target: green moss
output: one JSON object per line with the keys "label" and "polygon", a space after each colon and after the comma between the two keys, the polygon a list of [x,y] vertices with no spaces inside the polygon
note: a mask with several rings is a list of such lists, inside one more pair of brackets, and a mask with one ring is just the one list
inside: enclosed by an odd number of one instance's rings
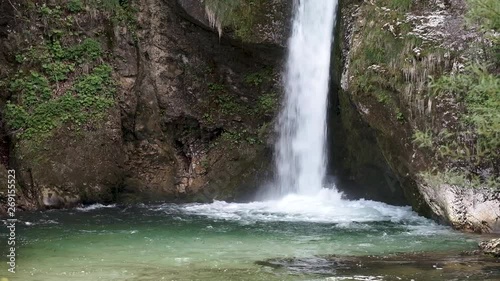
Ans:
{"label": "green moss", "polygon": [[[464,110],[461,114],[460,118],[460,122],[456,132],[450,133],[446,139],[443,139],[446,145],[452,148],[445,150],[454,152],[449,154],[454,156],[456,160],[460,160],[473,163],[477,165],[487,163],[500,164],[499,158],[500,154],[500,114],[500,79],[497,75],[490,73],[487,67],[476,64],[472,64],[467,67],[464,72],[457,74],[444,75],[434,81],[431,85],[434,95],[439,97],[446,94],[452,94],[464,106]],[[456,142],[458,136],[467,136],[468,142],[463,144]]]}
{"label": "green moss", "polygon": [[418,130],[414,132],[414,133],[412,142],[416,144],[418,147],[423,148],[432,148],[433,144],[433,139],[432,134],[429,130],[427,131],[422,131]]}
{"label": "green moss", "polygon": [[402,12],[406,12],[410,10],[414,1],[412,0],[379,0],[381,5],[386,6],[391,9],[394,9]]}
{"label": "green moss", "polygon": [[214,108],[210,109],[218,113],[221,117],[225,117],[238,114],[244,114],[249,111],[247,105],[238,99],[235,95],[228,92],[225,85],[217,83],[208,83],[208,92],[210,96],[211,103]]}
{"label": "green moss", "polygon": [[500,77],[497,76],[500,44],[497,37],[492,35],[491,32],[498,32],[500,25],[499,17],[500,13],[500,5],[498,1],[484,1],[468,0],[469,9],[467,14],[468,24],[478,24],[485,33],[486,37],[490,39],[490,43],[479,46],[484,54],[483,60],[493,60],[497,65],[486,66],[476,61],[471,61],[462,72],[442,75],[432,80],[429,87],[432,89],[431,96],[438,99],[447,96],[453,96],[461,108],[458,123],[450,130],[443,130],[432,137],[432,142],[438,145],[434,148],[437,163],[447,163],[451,161],[452,168],[448,168],[441,172],[437,169],[432,172],[425,172],[424,177],[436,184],[443,183],[474,187],[496,187],[500,186],[500,134],[500,85]]}
{"label": "green moss", "polygon": [[232,115],[237,113],[243,110],[243,105],[239,104],[236,100],[234,96],[229,94],[224,93],[217,96],[216,101],[217,104],[223,115]]}
{"label": "green moss", "polygon": [[266,68],[262,70],[257,72],[251,73],[245,76],[244,81],[246,84],[257,87],[262,85],[264,82],[268,82],[272,79],[273,75],[273,71],[272,68]]}
{"label": "green moss", "polygon": [[[76,29],[74,19],[58,5],[44,5],[40,7],[33,7],[34,15],[29,15],[43,24],[40,33],[39,41],[31,43],[29,47],[21,50],[16,56],[18,67],[17,73],[9,77],[4,82],[12,95],[6,106],[4,116],[9,128],[16,136],[18,140],[28,143],[28,147],[34,148],[54,134],[54,132],[63,126],[73,132],[78,132],[90,126],[95,122],[103,118],[108,109],[114,104],[115,83],[112,77],[112,67],[104,62],[107,58],[98,38],[85,38],[81,42],[81,36],[71,32]],[[82,1],[68,1],[66,7],[70,13],[80,13],[84,11]]]}
{"label": "green moss", "polygon": [[208,86],[208,92],[211,94],[217,94],[225,92],[225,86],[223,84],[215,83],[209,83]]}
{"label": "green moss", "polygon": [[466,15],[469,24],[474,27],[479,26],[491,43],[485,45],[483,41],[478,44],[481,44],[479,53],[484,55],[487,60],[496,62],[498,68],[499,67],[500,57],[500,36],[497,35],[500,30],[500,2],[495,0],[466,0],[469,9]]}
{"label": "green moss", "polygon": [[226,131],[220,137],[222,141],[232,143],[230,144],[236,145],[244,143],[247,143],[252,145],[256,144],[260,144],[263,142],[259,140],[258,136],[249,132],[245,129],[242,130]]}
{"label": "green moss", "polygon": [[398,110],[396,113],[396,118],[400,123],[404,123],[405,122],[405,118],[403,113],[402,112]]}
{"label": "green moss", "polygon": [[453,169],[449,169],[444,172],[424,172],[419,175],[427,182],[427,183],[436,188],[439,188],[441,184],[455,185],[468,188],[477,188],[488,187],[494,189],[500,189],[500,177],[489,177],[486,181],[477,175],[463,173],[463,171]]}
{"label": "green moss", "polygon": [[5,117],[10,128],[17,132],[18,139],[31,140],[39,142],[52,135],[53,130],[64,124],[71,126],[76,130],[95,119],[101,118],[104,111],[114,104],[114,98],[115,86],[111,78],[111,67],[105,64],[96,67],[90,74],[87,74],[78,79],[70,90],[60,96],[55,96],[52,91],[46,78],[36,72],[32,72],[24,77],[16,79],[11,86],[17,93],[17,101],[11,101],[7,102]]}
{"label": "green moss", "polygon": [[71,0],[67,2],[66,7],[71,13],[76,13],[80,12],[84,10],[84,5],[82,1],[80,0]]}
{"label": "green moss", "polygon": [[[421,112],[419,101],[426,98],[428,91],[427,85],[429,75],[439,74],[443,69],[444,55],[448,51],[407,33],[413,29],[410,23],[403,23],[407,11],[419,8],[408,1],[377,0],[374,5],[363,5],[360,10],[364,16],[355,36],[359,37],[360,45],[353,49],[351,56],[350,73],[352,78],[349,85],[352,94],[355,100],[373,104],[373,100],[382,104],[388,109],[388,115],[393,116],[401,123],[405,121],[405,114],[411,117],[416,112]],[[379,7],[387,7],[392,10],[383,10]],[[451,58],[448,52],[446,60]]]}
{"label": "green moss", "polygon": [[265,13],[264,6],[267,0],[205,0],[204,2],[207,8],[213,13],[215,22],[213,23],[222,27],[230,27],[235,30],[237,36],[243,39],[251,38],[254,27],[260,16]]}
{"label": "green moss", "polygon": [[[353,79],[350,86],[355,96],[370,95],[379,102],[389,107],[396,114],[398,112],[398,100],[397,93],[402,92],[406,82],[401,63],[414,56],[411,50],[416,47],[422,45],[421,41],[414,37],[397,37],[391,32],[383,27],[385,23],[402,18],[403,14],[394,11],[389,13],[385,17],[372,11],[373,7],[365,7],[367,16],[365,19],[366,22],[359,34],[362,39],[361,44],[352,55],[351,68],[353,72]],[[397,30],[394,32],[401,32]]]}
{"label": "green moss", "polygon": [[236,131],[226,131],[221,135],[221,139],[224,141],[227,141],[232,143],[237,144],[243,141],[244,137],[242,132]]}
{"label": "green moss", "polygon": [[77,44],[67,49],[63,56],[63,58],[74,60],[80,63],[84,61],[88,61],[95,60],[101,57],[103,53],[102,51],[101,44],[96,40],[92,38],[86,38],[81,44]]}
{"label": "green moss", "polygon": [[469,8],[467,15],[468,19],[472,22],[478,23],[483,29],[488,30],[493,30],[497,31],[500,30],[500,2],[496,0],[466,0],[467,4]]}
{"label": "green moss", "polygon": [[278,104],[278,98],[276,93],[267,93],[269,94],[264,94],[259,97],[257,111],[260,111],[257,113],[268,113],[275,112],[276,109]]}
{"label": "green moss", "polygon": [[245,83],[250,84],[248,85],[259,86],[263,83],[264,80],[264,77],[259,73],[256,73],[248,75],[245,78]]}
{"label": "green moss", "polygon": [[138,26],[136,13],[137,15],[136,5],[133,4],[137,1],[129,0],[87,0],[88,5],[91,9],[99,11],[115,25],[123,26],[127,27],[129,32],[132,34],[134,41],[138,41],[137,32]]}
{"label": "green moss", "polygon": [[[432,160],[429,164],[429,174],[438,175],[438,171],[449,174],[436,176],[453,184],[457,176],[450,172],[452,166],[463,178],[460,182],[468,181],[468,186],[490,185],[491,182],[498,182],[500,161],[500,85],[497,65],[486,67],[474,62],[459,74],[446,74],[449,70],[449,63],[461,54],[448,50],[444,50],[432,42],[426,42],[407,33],[413,29],[410,23],[404,23],[405,13],[409,11],[418,12],[423,2],[399,0],[377,0],[370,4],[363,4],[360,8],[363,22],[357,26],[355,35],[360,43],[352,49],[350,71],[351,80],[349,86],[355,101],[375,105],[374,101],[381,103],[392,111],[391,116],[396,116],[397,120],[418,128],[413,135],[413,143]],[[498,30],[499,1],[484,1],[468,0],[469,10],[467,16],[471,22],[480,24],[483,32],[489,40],[487,44],[479,46],[482,56],[473,56],[472,61],[479,59],[492,61],[491,57],[498,56],[498,39],[492,37],[491,30]],[[458,115],[459,119],[448,124],[449,130],[439,127],[443,124],[435,121],[435,116],[425,116],[430,112],[434,114],[443,114],[438,110],[434,111],[436,104],[440,105],[439,99],[451,100],[458,105],[452,112]],[[379,109],[370,117],[374,119],[385,116],[385,111]],[[381,128],[383,122],[375,120]],[[386,7],[392,10],[384,10],[379,7]]]}
{"label": "green moss", "polygon": [[213,124],[214,123],[214,119],[212,115],[209,113],[205,113],[202,118],[203,118],[203,120],[209,124]]}

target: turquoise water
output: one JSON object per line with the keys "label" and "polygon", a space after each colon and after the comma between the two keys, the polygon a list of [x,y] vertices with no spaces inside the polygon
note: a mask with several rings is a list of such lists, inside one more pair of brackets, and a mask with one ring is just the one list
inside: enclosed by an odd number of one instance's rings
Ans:
{"label": "turquoise water", "polygon": [[[451,253],[475,249],[477,242],[475,237],[462,234],[418,216],[406,207],[395,207],[371,201],[341,201],[341,209],[349,209],[347,213],[338,212],[339,208],[330,206],[324,202],[312,205],[302,198],[290,198],[277,202],[260,202],[245,204],[235,204],[220,202],[209,204],[114,206],[97,205],[73,210],[57,210],[29,213],[19,213],[17,234],[18,244],[17,273],[6,275],[5,263],[2,264],[2,274],[10,280],[32,281],[37,280],[260,280],[399,280],[391,278],[405,273],[393,273],[389,267],[384,275],[371,276],[364,268],[362,273],[369,277],[358,277],[362,268],[338,272],[317,272],[309,266],[316,264],[315,258],[331,255],[350,257],[414,252]],[[300,270],[285,265],[273,266],[273,260],[303,259],[305,270]],[[300,203],[305,204],[301,213],[295,206]],[[351,279],[356,277],[380,279]],[[7,234],[2,231],[2,242]]]}

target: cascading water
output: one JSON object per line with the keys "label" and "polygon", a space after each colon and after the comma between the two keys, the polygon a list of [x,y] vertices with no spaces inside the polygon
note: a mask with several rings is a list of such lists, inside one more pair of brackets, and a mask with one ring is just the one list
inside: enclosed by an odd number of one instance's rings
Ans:
{"label": "cascading water", "polygon": [[276,147],[277,154],[276,161],[277,177],[276,188],[273,197],[277,197],[292,193],[307,195],[316,194],[321,190],[325,172],[325,156],[327,99],[329,82],[331,47],[333,39],[333,30],[336,19],[337,0],[301,0],[296,5],[291,37],[289,43],[289,51],[285,76],[286,88],[285,103],[278,122],[280,134]]}
{"label": "cascading water", "polygon": [[[330,66],[330,51],[337,4],[337,0],[297,0],[286,73],[286,100],[279,120],[280,138],[276,145],[277,180],[271,187],[266,201],[243,203],[214,202],[209,204],[173,204],[110,206],[94,205],[72,210],[55,210],[51,212],[20,212],[15,226],[23,236],[15,245],[23,250],[23,255],[15,256],[20,261],[13,280],[41,280],[66,281],[70,275],[72,280],[249,280],[417,280],[500,280],[498,270],[488,269],[496,266],[495,261],[464,258],[460,261],[454,258],[438,259],[445,251],[470,251],[477,248],[477,241],[452,232],[447,228],[417,215],[408,207],[398,207],[367,200],[342,200],[336,189],[324,189],[322,182],[325,175],[325,151],[327,100]],[[412,262],[411,253],[424,252],[418,260]],[[7,272],[8,263],[1,262],[0,272]],[[0,250],[7,253],[7,243],[1,243]],[[363,255],[384,255],[379,257],[354,257]],[[7,240],[7,233],[0,232],[0,238]],[[426,252],[440,252],[435,257]],[[459,269],[467,270],[461,275]]]}

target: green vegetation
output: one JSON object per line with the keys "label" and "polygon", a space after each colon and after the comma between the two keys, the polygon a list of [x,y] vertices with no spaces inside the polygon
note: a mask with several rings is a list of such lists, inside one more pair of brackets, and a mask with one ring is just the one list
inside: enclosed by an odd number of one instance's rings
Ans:
{"label": "green vegetation", "polygon": [[239,131],[235,132],[236,131],[226,131],[221,135],[221,139],[225,141],[228,141],[235,144],[241,143],[244,139],[243,133]]}
{"label": "green vegetation", "polygon": [[238,113],[243,106],[237,102],[234,96],[226,93],[224,93],[217,96],[216,101],[217,104],[223,115],[232,115]]}
{"label": "green vegetation", "polygon": [[[486,66],[474,60],[469,62],[463,71],[442,75],[430,83],[431,95],[436,98],[442,98],[446,96],[452,96],[458,103],[461,109],[458,122],[452,130],[443,130],[433,137],[433,141],[438,144],[436,157],[439,162],[452,163],[453,168],[447,168],[444,172],[424,173],[426,178],[436,183],[445,183],[473,187],[487,186],[492,187],[500,187],[500,181],[500,124],[500,79],[495,65]],[[479,24],[481,29],[485,31],[485,36],[491,40],[491,45],[486,44],[480,48],[486,56],[482,59],[488,59],[490,53],[498,58],[499,42],[497,37],[488,35],[490,31],[497,31],[500,27],[500,5],[499,1],[481,0],[468,0],[469,11],[466,16],[470,24]]]}
{"label": "green vegetation", "polygon": [[383,0],[382,2],[381,0],[381,5],[384,6],[388,7],[388,8],[397,10],[403,12],[409,11],[412,6],[412,4],[413,0]]}
{"label": "green vegetation", "polygon": [[[350,84],[351,92],[356,99],[368,101],[365,97],[370,97],[387,107],[396,120],[400,122],[404,120],[402,103],[408,100],[414,100],[413,91],[407,87],[409,83],[416,85],[421,84],[427,79],[428,71],[435,68],[429,65],[434,63],[436,55],[440,50],[430,46],[426,46],[426,52],[417,57],[414,49],[423,49],[425,43],[416,36],[407,34],[411,29],[411,25],[404,23],[405,12],[411,8],[412,1],[400,0],[380,0],[375,2],[377,7],[386,7],[390,9],[383,12],[374,12],[375,7],[371,5],[363,6],[365,17],[365,23],[359,31],[359,36],[364,39],[360,41],[361,45],[357,47],[352,55],[351,67],[353,79]],[[420,97],[425,95],[425,91],[419,93]],[[405,112],[413,109],[411,104]]]}
{"label": "green vegetation", "polygon": [[274,112],[276,109],[278,102],[278,98],[276,94],[274,93],[270,93],[268,94],[264,94],[259,97],[258,104],[259,106],[257,111],[260,111],[260,113],[267,113]]}
{"label": "green vegetation", "polygon": [[[500,111],[500,80],[499,76],[488,72],[488,67],[476,64],[470,65],[461,73],[442,76],[430,85],[433,90],[435,95],[441,95],[445,93],[450,93],[454,95],[458,101],[462,102],[465,106],[465,112],[462,116],[463,125],[467,126],[470,125],[476,129],[478,137],[480,138],[483,145],[490,148],[500,148]],[[488,153],[493,153],[493,150]]]}
{"label": "green vegetation", "polygon": [[112,23],[116,25],[126,26],[128,30],[132,35],[135,42],[137,43],[138,40],[137,35],[137,30],[138,26],[137,23],[136,10],[134,6],[132,0],[88,0],[89,6],[99,11],[103,11],[106,16],[111,19]]}
{"label": "green vegetation", "polygon": [[245,82],[250,85],[256,86],[260,86],[263,82],[265,78],[264,76],[259,73],[252,73],[254,74],[247,75],[245,78]]}
{"label": "green vegetation", "polygon": [[[417,127],[413,135],[413,143],[434,158],[432,172],[426,172],[426,177],[434,180],[441,179],[441,183],[461,182],[466,186],[486,186],[499,181],[500,171],[500,107],[500,82],[498,72],[499,41],[493,32],[498,32],[500,17],[500,2],[492,0],[467,0],[469,8],[467,15],[469,24],[480,25],[484,35],[490,41],[483,45],[470,47],[472,56],[463,71],[456,73],[449,73],[449,62],[459,60],[461,54],[442,49],[431,41],[425,41],[407,33],[413,29],[410,24],[405,22],[405,13],[411,10],[418,10],[421,3],[407,0],[375,0],[373,5],[361,5],[364,23],[357,32],[357,36],[363,38],[352,54],[351,69],[352,80],[350,86],[354,98],[362,103],[372,103],[376,101],[384,105],[398,121],[408,123]],[[435,120],[434,108],[442,100],[451,100],[457,105],[456,109],[450,110],[459,119],[448,124],[448,130]],[[493,61],[497,64],[487,66],[483,65],[481,61]],[[379,9],[385,7],[391,10]]]}
{"label": "green vegetation", "polygon": [[209,113],[205,113],[202,118],[203,118],[204,122],[205,121],[209,124],[213,124],[214,122],[213,116]]}
{"label": "green vegetation", "polygon": [[84,6],[82,1],[80,0],[71,0],[67,2],[66,7],[71,13],[76,13],[80,12],[84,10]]}
{"label": "green vegetation", "polygon": [[18,98],[16,103],[8,101],[6,109],[6,119],[11,129],[17,131],[17,136],[22,139],[40,141],[51,135],[54,130],[64,124],[71,124],[77,130],[84,124],[102,117],[102,112],[114,104],[113,96],[115,89],[111,76],[112,68],[105,64],[98,66],[89,74],[82,77],[76,81],[70,90],[60,96],[54,96],[47,79],[39,73],[31,72],[27,75],[21,75],[11,83],[11,90],[17,93]]}
{"label": "green vegetation", "polygon": [[[32,149],[54,134],[59,129],[63,127],[71,131],[76,132],[96,126],[105,115],[108,109],[115,104],[114,98],[116,86],[112,76],[112,67],[104,61],[109,59],[107,54],[103,51],[99,37],[85,37],[81,34],[75,20],[75,14],[84,13],[100,7],[95,5],[111,5],[120,1],[90,1],[72,0],[70,1],[61,1],[61,5],[51,5],[43,4],[39,6],[34,5],[27,9],[25,17],[40,23],[38,32],[40,36],[17,54],[16,59],[18,66],[18,71],[1,84],[12,94],[5,107],[5,119],[9,128],[19,140],[24,141]],[[106,10],[116,16],[120,11],[114,6],[114,11]]]}
{"label": "green vegetation", "polygon": [[230,27],[235,30],[237,36],[244,39],[251,37],[254,26],[259,16],[265,13],[264,6],[267,0],[203,0],[209,12],[209,17],[212,25],[218,29],[220,36],[224,27]]}
{"label": "green vegetation", "polygon": [[481,46],[481,53],[485,56],[485,60],[493,61],[496,63],[496,67],[499,67],[500,61],[500,36],[497,35],[500,30],[500,2],[495,0],[466,0],[469,8],[467,15],[467,19],[470,26],[479,26],[484,33],[486,38],[491,41],[491,45]]}
{"label": "green vegetation", "polygon": [[475,188],[486,187],[496,189],[500,189],[500,178],[490,177],[485,180],[477,175],[468,175],[459,170],[452,169],[445,172],[434,171],[436,172],[425,172],[420,174],[425,180],[428,183],[432,186],[439,187],[443,183],[451,185],[455,185],[468,188]]}
{"label": "green vegetation", "polygon": [[427,131],[423,132],[418,130],[414,132],[413,139],[413,143],[415,143],[418,147],[423,148],[432,148],[433,143],[432,139],[432,135],[430,131]]}
{"label": "green vegetation", "polygon": [[391,94],[389,92],[382,90],[378,92],[376,92],[378,102],[379,102],[383,104],[390,105],[392,101],[391,98]]}
{"label": "green vegetation", "polygon": [[396,118],[400,123],[404,123],[405,119],[404,115],[401,111],[397,110],[396,114]]}
{"label": "green vegetation", "polygon": [[219,94],[224,92],[225,90],[225,89],[224,85],[216,83],[209,83],[208,86],[208,92],[211,94]]}
{"label": "green vegetation", "polygon": [[467,16],[470,22],[478,23],[483,29],[488,30],[500,30],[500,2],[496,0],[466,0],[469,8]]}
{"label": "green vegetation", "polygon": [[[240,114],[244,114],[248,112],[248,107],[239,100],[235,95],[228,92],[226,88],[223,84],[215,83],[208,83],[208,92],[210,95],[210,100],[214,103],[217,108],[217,112],[223,116],[226,116]],[[209,120],[213,121],[213,115],[209,119],[207,115],[206,120],[211,119]]]}
{"label": "green vegetation", "polygon": [[262,83],[271,81],[272,80],[273,74],[273,69],[271,68],[265,68],[263,70],[246,75],[244,80],[246,84],[258,87],[258,86],[262,85]]}
{"label": "green vegetation", "polygon": [[[457,128],[452,132],[446,132],[437,137],[441,144],[439,148],[440,156],[447,159],[451,159],[456,162],[466,164],[469,172],[478,167],[498,167],[500,163],[500,114],[500,77],[489,72],[487,67],[476,64],[471,64],[462,72],[457,74],[443,75],[432,83],[433,94],[439,97],[447,94],[453,95],[463,108]],[[489,177],[495,178],[499,176],[498,170]],[[484,181],[490,181],[486,177]]]}
{"label": "green vegetation", "polygon": [[[222,84],[216,83],[208,83],[208,92],[211,96],[211,99],[215,101],[215,103],[220,112],[224,115],[231,115],[237,113],[240,107],[234,96],[233,96],[226,91],[226,87]],[[213,118],[209,118],[212,120],[213,122]]]}
{"label": "green vegetation", "polygon": [[225,131],[221,136],[221,140],[229,142],[233,144],[241,144],[245,142],[249,144],[258,144],[262,143],[255,134],[253,134],[249,132],[245,129],[241,130],[235,131]]}

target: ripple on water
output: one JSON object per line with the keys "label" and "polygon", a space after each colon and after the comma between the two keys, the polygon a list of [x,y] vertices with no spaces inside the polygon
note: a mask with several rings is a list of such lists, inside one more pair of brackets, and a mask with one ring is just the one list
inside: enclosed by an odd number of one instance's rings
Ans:
{"label": "ripple on water", "polygon": [[[209,204],[167,204],[128,206],[96,206],[83,210],[62,210],[40,213],[21,213],[19,220],[33,222],[32,226],[21,225],[23,256],[19,259],[25,267],[16,275],[24,281],[44,280],[63,281],[68,275],[74,280],[143,280],[163,280],[252,280],[323,280],[330,277],[356,278],[360,276],[380,276],[374,271],[364,271],[345,273],[329,270],[327,265],[318,279],[314,272],[307,273],[293,272],[285,268],[278,269],[257,265],[254,261],[282,257],[308,258],[332,254],[354,256],[419,251],[455,249],[469,250],[474,243],[466,240],[462,235],[417,215],[407,207],[397,207],[373,201],[344,201],[325,190],[323,196],[291,196],[275,201],[243,203],[230,203],[219,201]],[[54,271],[54,264],[58,264],[58,269]],[[82,267],[86,273],[79,272]]]}

